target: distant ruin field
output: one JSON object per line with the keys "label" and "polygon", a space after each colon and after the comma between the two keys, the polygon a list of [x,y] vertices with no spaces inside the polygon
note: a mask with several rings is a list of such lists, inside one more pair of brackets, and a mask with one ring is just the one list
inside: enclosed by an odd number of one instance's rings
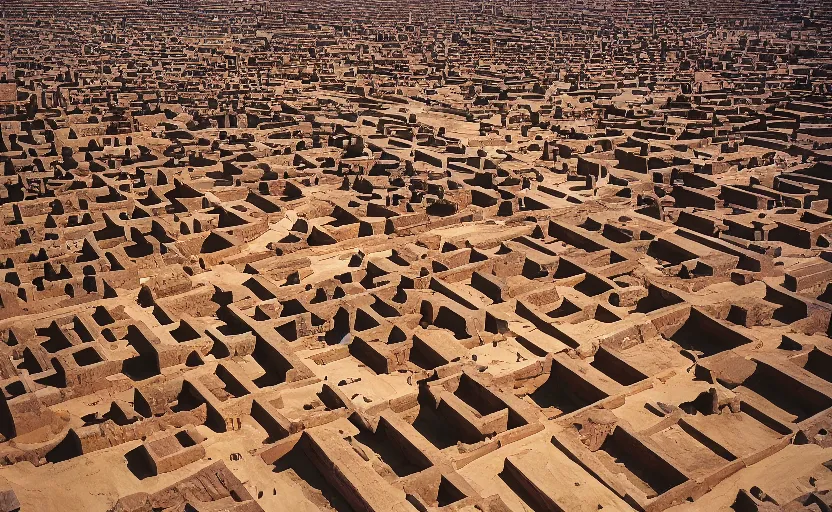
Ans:
{"label": "distant ruin field", "polygon": [[832,4],[827,0],[580,1],[216,0],[0,1],[0,512],[572,512],[623,511],[828,512],[832,505]]}

